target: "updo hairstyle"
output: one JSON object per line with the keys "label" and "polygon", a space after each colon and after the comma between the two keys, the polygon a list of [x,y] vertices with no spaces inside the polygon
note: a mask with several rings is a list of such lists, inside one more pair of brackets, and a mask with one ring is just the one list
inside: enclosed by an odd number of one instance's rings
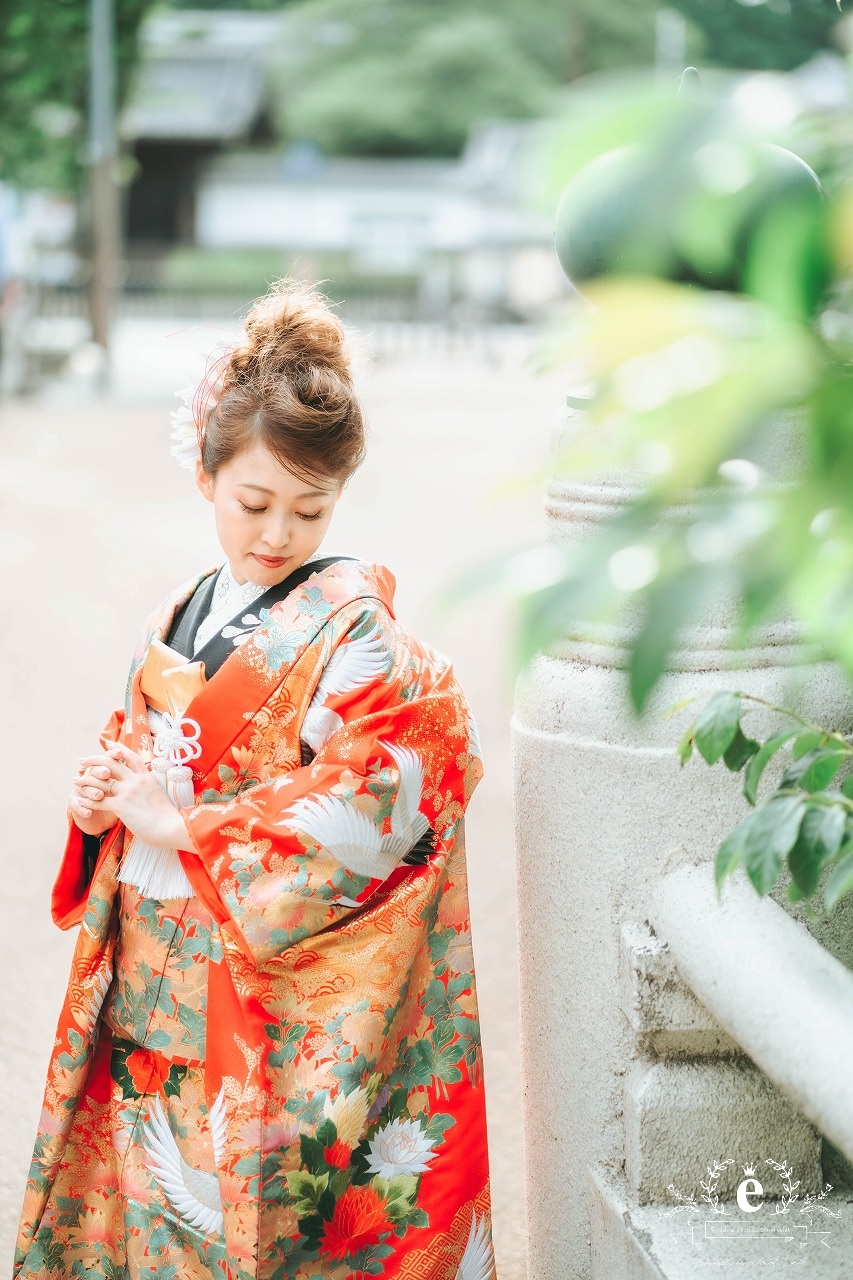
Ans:
{"label": "updo hairstyle", "polygon": [[362,462],[365,451],[364,424],[356,393],[344,326],[321,293],[287,277],[273,284],[267,294],[255,302],[246,319],[244,336],[226,352],[199,389],[202,411],[196,411],[196,422],[202,421],[201,458],[205,472],[214,477],[219,469],[245,448],[261,443],[292,473],[307,481],[334,481],[343,484]]}

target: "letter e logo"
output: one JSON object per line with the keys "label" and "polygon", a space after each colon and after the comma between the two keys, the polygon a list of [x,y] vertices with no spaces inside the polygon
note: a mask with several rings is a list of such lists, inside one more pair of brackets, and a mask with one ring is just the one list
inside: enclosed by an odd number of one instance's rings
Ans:
{"label": "letter e logo", "polygon": [[762,1206],[759,1204],[753,1205],[749,1203],[747,1197],[752,1196],[763,1196],[763,1186],[754,1178],[746,1178],[738,1185],[737,1192],[737,1202],[739,1207],[743,1212],[750,1213],[758,1211]]}

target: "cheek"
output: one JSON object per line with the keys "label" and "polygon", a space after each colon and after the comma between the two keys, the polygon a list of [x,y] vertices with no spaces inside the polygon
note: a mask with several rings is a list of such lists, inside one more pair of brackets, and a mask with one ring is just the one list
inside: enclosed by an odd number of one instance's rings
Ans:
{"label": "cheek", "polygon": [[223,505],[216,512],[216,519],[217,527],[221,534],[232,538],[240,536],[244,531],[244,517],[227,506]]}

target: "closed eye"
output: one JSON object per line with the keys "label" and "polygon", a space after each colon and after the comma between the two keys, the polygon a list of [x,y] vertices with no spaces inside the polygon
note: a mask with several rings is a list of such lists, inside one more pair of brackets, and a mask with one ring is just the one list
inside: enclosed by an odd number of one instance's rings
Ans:
{"label": "closed eye", "polygon": [[[319,520],[325,513],[321,510],[314,513],[296,513],[301,520],[308,521],[314,521]],[[261,514],[265,512],[267,508],[265,506],[254,508],[247,505],[241,501],[240,505],[243,511],[248,514]]]}

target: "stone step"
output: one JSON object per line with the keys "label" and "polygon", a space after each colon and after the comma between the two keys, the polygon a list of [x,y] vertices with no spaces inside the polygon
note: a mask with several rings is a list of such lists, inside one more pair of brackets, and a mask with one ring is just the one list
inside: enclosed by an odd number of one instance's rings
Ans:
{"label": "stone step", "polygon": [[799,1188],[786,1211],[778,1174],[760,1175],[761,1185],[777,1198],[752,1197],[745,1202],[761,1206],[754,1212],[743,1211],[734,1198],[718,1203],[718,1213],[703,1201],[700,1187],[681,1189],[681,1194],[694,1195],[695,1207],[670,1195],[665,1202],[640,1206],[632,1199],[624,1176],[599,1167],[590,1172],[588,1185],[591,1239],[591,1280],[700,1280],[706,1276],[729,1280],[767,1280],[768,1276],[802,1275],[803,1280],[849,1280],[853,1255],[853,1190],[831,1190],[818,1202],[812,1196],[806,1213]]}
{"label": "stone step", "polygon": [[820,1134],[767,1077],[746,1058],[652,1061],[635,1061],[626,1077],[624,1107],[625,1145],[625,1171],[632,1196],[641,1204],[666,1200],[670,1183],[697,1185],[711,1163],[725,1161],[716,1183],[720,1197],[732,1195],[743,1176],[740,1166],[761,1164],[767,1157],[794,1165],[802,1194],[818,1192],[822,1187]]}

